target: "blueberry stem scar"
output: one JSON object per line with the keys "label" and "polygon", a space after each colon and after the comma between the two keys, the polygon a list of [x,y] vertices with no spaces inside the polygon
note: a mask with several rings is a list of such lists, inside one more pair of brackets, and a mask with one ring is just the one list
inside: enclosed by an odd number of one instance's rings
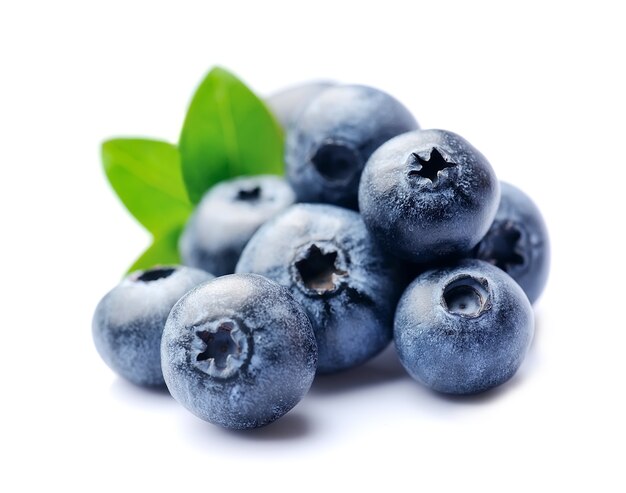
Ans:
{"label": "blueberry stem scar", "polygon": [[261,195],[261,186],[257,186],[249,189],[242,188],[238,190],[237,196],[237,200],[244,201],[256,201],[260,199]]}
{"label": "blueberry stem scar", "polygon": [[177,270],[175,268],[171,268],[157,267],[143,272],[136,279],[136,281],[149,282],[157,280],[167,278]]}
{"label": "blueberry stem scar", "polygon": [[336,264],[338,254],[335,250],[324,254],[317,245],[313,244],[309,248],[304,258],[301,259],[295,263],[296,268],[299,273],[303,283],[306,288],[317,292],[320,294],[331,291],[337,288],[337,284],[338,278],[346,275],[346,272],[338,268]]}
{"label": "blueberry stem scar", "polygon": [[349,146],[345,144],[334,142],[328,142],[320,147],[310,160],[321,176],[327,180],[333,182],[343,182],[352,178],[355,173],[363,168],[363,162],[359,154]]}
{"label": "blueberry stem scar", "polygon": [[486,281],[477,279],[469,276],[464,276],[453,280],[445,286],[442,297],[442,303],[447,312],[453,315],[458,315],[468,317],[477,317],[490,308],[490,295]]}
{"label": "blueberry stem scar", "polygon": [[500,268],[506,272],[510,272],[511,268],[523,266],[525,264],[525,260],[520,243],[522,234],[519,228],[510,220],[505,222],[495,222],[491,229],[485,237],[479,246],[478,251],[480,258],[485,260]]}
{"label": "blueberry stem scar", "polygon": [[414,176],[419,176],[428,179],[433,183],[437,182],[440,172],[448,168],[456,166],[456,163],[447,161],[441,153],[436,147],[432,147],[427,159],[422,158],[419,154],[415,153],[411,154],[410,160],[409,164],[413,166],[418,165],[418,169],[411,169],[408,173],[409,177]]}
{"label": "blueberry stem scar", "polygon": [[202,361],[210,359],[214,359],[217,368],[222,369],[226,368],[228,355],[237,354],[241,351],[231,336],[232,324],[225,323],[221,325],[215,333],[207,331],[202,331],[197,334],[206,345],[206,350],[197,355],[197,361]]}
{"label": "blueberry stem scar", "polygon": [[209,322],[204,330],[195,331],[196,338],[195,345],[197,351],[195,359],[197,368],[213,377],[226,378],[233,376],[244,364],[248,359],[249,346],[246,334],[240,328],[237,322],[233,320],[221,320]]}

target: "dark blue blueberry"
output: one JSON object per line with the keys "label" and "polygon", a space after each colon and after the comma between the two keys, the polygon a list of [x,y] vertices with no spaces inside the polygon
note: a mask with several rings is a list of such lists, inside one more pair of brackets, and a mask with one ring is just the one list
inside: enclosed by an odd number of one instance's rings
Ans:
{"label": "dark blue blueberry", "polygon": [[484,156],[459,135],[443,130],[424,130],[407,133],[391,140],[379,148],[369,159],[362,176],[359,192],[359,206],[364,222],[374,237],[390,252],[402,258],[418,263],[430,262],[440,259],[467,256],[489,229],[497,210],[500,194],[498,181],[492,168]]}
{"label": "dark blue blueberry", "polygon": [[425,272],[413,281],[402,296],[395,315],[394,338],[400,360],[411,376],[439,392],[455,394],[470,394],[485,391],[503,383],[513,376],[521,364],[532,340],[534,329],[533,311],[527,297],[517,283],[500,269],[480,260],[463,260],[454,266]]}
{"label": "dark blue blueberry", "polygon": [[157,267],[149,270],[134,272],[123,280],[100,301],[94,314],[92,328],[95,345],[102,358],[111,369],[126,379],[138,385],[153,386],[164,385],[161,367],[160,351],[161,337],[168,314],[176,302],[189,290],[214,276],[201,270],[185,267],[174,266],[170,267]]}
{"label": "dark blue blueberry", "polygon": [[284,179],[274,176],[238,177],[219,183],[207,192],[188,221],[179,243],[179,247],[183,263],[189,266],[203,269],[217,276],[233,273],[242,250],[252,235],[267,220],[294,203],[295,195]]}
{"label": "dark blue blueberry", "polygon": [[334,206],[317,204],[297,204],[264,225],[253,237],[244,250],[237,266],[236,272],[251,272],[263,275],[287,287],[296,300],[304,307],[311,321],[319,349],[318,373],[328,373],[351,368],[364,362],[385,348],[391,338],[395,305],[404,286],[396,264],[391,262],[369,235],[362,221],[356,212]]}
{"label": "dark blue blueberry", "polygon": [[384,92],[366,86],[346,85],[327,89],[311,102],[302,113],[288,135],[286,146],[286,162],[288,179],[294,190],[299,202],[323,202],[356,209],[359,179],[365,163],[376,148],[394,136],[418,128],[418,124],[408,110],[398,101]]}
{"label": "dark blue blueberry", "polygon": [[532,304],[538,299],[544,288],[548,277],[550,262],[550,247],[548,233],[545,223],[539,210],[532,200],[521,190],[507,183],[501,182],[501,200],[495,219],[488,232],[475,249],[475,257],[493,264],[507,272],[523,288]]}
{"label": "dark blue blueberry", "polygon": [[281,125],[288,130],[292,127],[300,114],[313,99],[319,95],[325,90],[335,85],[333,82],[325,81],[314,81],[293,86],[280,91],[271,95],[266,101],[269,107]]}
{"label": "dark blue blueberry", "polygon": [[224,276],[201,285],[184,296],[173,308],[166,324],[161,347],[165,381],[173,397],[190,411],[202,419],[232,429],[245,429],[263,426],[281,417],[296,405],[309,389],[315,374],[317,350],[311,325],[303,309],[283,287],[261,276],[248,274]]}

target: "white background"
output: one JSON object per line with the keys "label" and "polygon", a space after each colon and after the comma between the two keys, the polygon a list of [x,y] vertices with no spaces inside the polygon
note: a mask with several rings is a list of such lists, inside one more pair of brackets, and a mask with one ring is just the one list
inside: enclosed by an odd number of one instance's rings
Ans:
{"label": "white background", "polygon": [[[338,490],[481,491],[549,490],[624,491],[625,391],[624,253],[625,99],[624,15],[604,2],[574,3],[395,2],[388,0],[367,6],[365,2],[203,2],[3,2],[0,11],[0,195],[2,226],[0,348],[2,491],[66,491],[78,486],[85,491],[334,491]],[[488,157],[500,177],[526,190],[542,208],[553,238],[553,265],[548,288],[536,306],[537,332],[529,357],[515,378],[495,392],[460,400],[432,394],[406,376],[390,351],[362,368],[315,382],[310,393],[287,417],[264,429],[245,433],[228,432],[196,419],[166,394],[143,390],[121,381],[99,359],[90,337],[93,308],[148,243],[148,237],[121,206],[102,173],[99,157],[100,141],[113,136],[152,136],[176,142],[189,98],[206,71],[216,63],[230,68],[261,94],[313,77],[376,85],[401,99],[424,127],[448,128],[466,137]]]}

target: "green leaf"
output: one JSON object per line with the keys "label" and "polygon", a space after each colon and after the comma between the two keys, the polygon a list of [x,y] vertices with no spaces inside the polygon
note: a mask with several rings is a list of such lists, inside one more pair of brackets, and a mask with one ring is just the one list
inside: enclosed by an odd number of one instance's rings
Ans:
{"label": "green leaf", "polygon": [[159,238],[155,238],[152,245],[141,255],[129,269],[129,273],[136,270],[143,270],[151,268],[158,265],[171,265],[180,264],[180,256],[178,250],[178,240],[182,230],[179,228],[166,233]]}
{"label": "green leaf", "polygon": [[283,160],[283,136],[281,128],[263,102],[236,77],[224,69],[217,67],[212,69],[200,85],[193,97],[184,122],[179,143],[183,175],[189,197],[193,203],[197,203],[208,189],[219,181],[242,175],[271,174],[282,174],[284,169]]}
{"label": "green leaf", "polygon": [[144,139],[114,139],[102,143],[102,159],[105,172],[112,186],[121,200],[134,217],[157,239],[184,225],[193,208],[187,196],[182,177],[179,153],[177,147],[166,142]]}

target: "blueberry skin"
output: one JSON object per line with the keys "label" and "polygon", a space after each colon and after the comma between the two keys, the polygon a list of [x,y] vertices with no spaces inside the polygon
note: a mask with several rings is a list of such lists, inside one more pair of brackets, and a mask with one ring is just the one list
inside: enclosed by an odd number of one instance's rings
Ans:
{"label": "blueberry skin", "polygon": [[283,128],[288,130],[292,128],[298,117],[308,104],[325,90],[335,85],[335,83],[328,81],[312,81],[305,83],[292,86],[277,92],[268,97],[266,101],[269,107]]}
{"label": "blueberry skin", "polygon": [[239,177],[219,183],[207,192],[190,218],[180,238],[179,247],[183,264],[210,272],[217,276],[233,273],[242,250],[255,231],[266,221],[295,202],[295,194],[283,178],[266,175],[250,177]]}
{"label": "blueberry skin", "polygon": [[161,337],[169,312],[174,305],[184,294],[195,286],[214,277],[201,270],[179,266],[157,267],[148,270],[135,272],[126,277],[101,300],[97,306],[92,323],[92,332],[95,345],[101,357],[112,370],[129,381],[141,386],[161,386],[165,384],[162,373],[160,353]]}
{"label": "blueberry skin", "polygon": [[485,236],[477,246],[474,252],[474,257],[488,262],[502,269],[522,287],[532,304],[536,301],[544,290],[547,281],[550,265],[550,244],[546,225],[538,208],[532,200],[524,192],[510,184],[501,181],[501,195],[500,204],[493,223]]}
{"label": "blueberry skin", "polygon": [[288,179],[296,194],[298,202],[321,202],[356,209],[360,175],[366,162],[375,149],[394,136],[418,128],[416,120],[402,104],[388,94],[370,87],[354,85],[342,85],[325,90],[305,108],[287,136],[285,157]]}
{"label": "blueberry skin", "polygon": [[245,248],[236,269],[238,273],[251,272],[265,276],[288,288],[293,297],[305,308],[314,330],[319,352],[318,373],[330,373],[350,368],[363,363],[384,349],[391,339],[395,306],[406,283],[395,263],[387,257],[369,235],[358,213],[334,206],[317,204],[296,204],[260,228]]}
{"label": "blueberry skin", "polygon": [[314,335],[309,321],[302,308],[284,288],[262,276],[235,274],[221,277],[198,286],[182,298],[172,310],[164,331],[161,349],[164,376],[169,390],[176,400],[201,419],[232,429],[245,429],[263,426],[281,417],[296,405],[309,389],[315,374],[317,351]]}
{"label": "blueberry skin", "polygon": [[484,156],[459,135],[444,130],[420,130],[401,135],[387,142],[372,155],[363,172],[359,189],[359,207],[365,223],[372,235],[391,253],[412,262],[423,263],[468,256],[490,227],[496,213],[500,196],[499,183],[491,166]]}
{"label": "blueberry skin", "polygon": [[514,375],[524,359],[534,334],[534,319],[530,302],[518,284],[501,270],[483,261],[470,259],[461,261],[454,266],[425,272],[412,282],[402,296],[397,308],[394,325],[394,338],[400,361],[412,377],[439,392],[454,394],[472,394],[482,392],[504,383]]}

